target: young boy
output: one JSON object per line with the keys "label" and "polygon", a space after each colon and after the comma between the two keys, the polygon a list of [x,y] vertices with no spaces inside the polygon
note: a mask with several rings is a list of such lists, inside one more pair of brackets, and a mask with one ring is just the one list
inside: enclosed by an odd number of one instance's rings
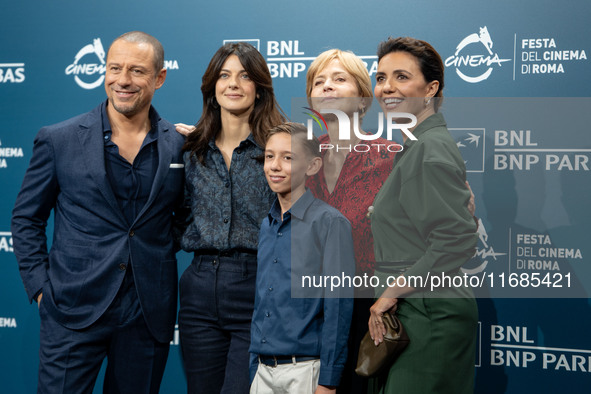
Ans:
{"label": "young boy", "polygon": [[355,263],[350,224],[340,212],[314,197],[305,187],[306,178],[319,172],[322,165],[318,140],[307,140],[307,130],[302,124],[287,123],[278,126],[270,131],[264,154],[264,169],[268,183],[277,196],[267,218],[263,220],[259,238],[256,294],[251,333],[251,375],[254,379],[251,386],[251,393],[334,393],[340,380],[346,358],[347,342],[353,307],[352,290],[345,288],[310,288],[311,278],[305,286],[303,278],[354,275]]}

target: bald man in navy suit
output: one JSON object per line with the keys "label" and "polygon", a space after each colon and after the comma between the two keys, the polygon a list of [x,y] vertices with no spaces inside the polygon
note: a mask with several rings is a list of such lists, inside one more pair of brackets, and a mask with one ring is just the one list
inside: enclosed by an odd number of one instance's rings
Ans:
{"label": "bald man in navy suit", "polygon": [[[104,358],[108,359],[104,388],[106,393],[158,393],[175,325],[177,294],[177,272],[175,234],[181,232],[184,220],[183,193],[184,172],[181,151],[184,140],[171,123],[162,119],[151,105],[152,97],[165,81],[163,46],[153,37],[143,32],[130,32],[119,37],[112,43],[107,55],[105,81],[107,100],[91,111],[55,125],[42,128],[35,139],[32,158],[14,208],[12,222],[14,250],[29,300],[38,302],[41,324],[38,393],[91,393]],[[52,209],[54,213],[54,229],[51,250],[47,249],[46,225]]]}

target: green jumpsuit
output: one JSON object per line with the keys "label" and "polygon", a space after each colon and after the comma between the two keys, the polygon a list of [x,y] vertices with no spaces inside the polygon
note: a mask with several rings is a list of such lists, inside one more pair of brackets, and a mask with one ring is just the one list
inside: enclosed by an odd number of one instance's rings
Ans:
{"label": "green jumpsuit", "polygon": [[[376,261],[376,274],[384,284],[388,277],[404,272],[405,278],[419,277],[425,280],[435,275],[452,277],[460,274],[459,269],[474,254],[477,241],[476,224],[467,208],[470,192],[465,185],[466,175],[465,164],[441,114],[434,114],[418,125],[413,133],[419,139],[415,141],[407,139],[402,152],[396,155],[393,170],[375,198],[371,219]],[[478,313],[471,289],[463,286],[438,287],[432,292],[428,284],[399,300],[397,313],[410,338],[410,344],[387,372],[373,380],[371,385],[373,393],[398,394],[435,394],[439,393],[460,394],[473,392],[476,337]],[[376,297],[381,294],[385,288],[377,288]]]}

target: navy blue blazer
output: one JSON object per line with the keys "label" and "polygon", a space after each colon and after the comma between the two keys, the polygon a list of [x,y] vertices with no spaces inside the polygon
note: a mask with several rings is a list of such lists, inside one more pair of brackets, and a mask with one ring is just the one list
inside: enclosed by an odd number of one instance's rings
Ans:
{"label": "navy blue blazer", "polygon": [[[32,158],[14,207],[11,226],[14,251],[30,302],[39,291],[43,292],[42,302],[51,316],[65,327],[76,329],[88,327],[104,313],[116,295],[126,272],[125,266],[131,261],[133,275],[144,317],[151,332],[158,341],[169,342],[173,334],[177,308],[177,274],[176,249],[173,234],[177,223],[182,222],[184,171],[181,149],[185,138],[175,131],[174,125],[158,117],[158,167],[148,201],[130,227],[125,220],[106,175],[101,110],[104,103],[93,110],[58,124],[42,128],[35,139]],[[46,225],[52,209],[54,210],[54,229],[51,250],[47,250]]]}

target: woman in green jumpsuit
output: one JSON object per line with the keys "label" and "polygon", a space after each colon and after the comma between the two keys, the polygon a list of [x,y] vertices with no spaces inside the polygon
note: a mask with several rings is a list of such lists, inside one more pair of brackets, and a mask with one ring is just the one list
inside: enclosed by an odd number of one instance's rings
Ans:
{"label": "woman in green jumpsuit", "polygon": [[[442,115],[437,112],[442,97],[444,66],[439,54],[426,42],[410,38],[395,38],[381,43],[378,49],[379,62],[374,93],[385,113],[410,113],[416,117],[416,125],[408,124],[408,134],[403,133],[404,150],[396,155],[392,172],[376,196],[371,217],[376,261],[376,274],[382,282],[399,276],[395,287],[379,288],[377,300],[370,310],[369,331],[376,344],[382,341],[384,330],[382,319],[384,313],[395,312],[408,332],[410,344],[389,370],[372,381],[373,391],[378,393],[426,394],[447,393],[454,394],[473,393],[473,388],[477,319],[477,307],[470,288],[462,286],[446,285],[431,289],[432,278],[446,276],[453,282],[453,278],[460,275],[459,269],[474,253],[477,239],[475,222],[467,207],[471,192],[465,187],[466,175],[465,165],[455,142],[449,133]],[[400,115],[393,115],[402,123],[409,122]]]}

